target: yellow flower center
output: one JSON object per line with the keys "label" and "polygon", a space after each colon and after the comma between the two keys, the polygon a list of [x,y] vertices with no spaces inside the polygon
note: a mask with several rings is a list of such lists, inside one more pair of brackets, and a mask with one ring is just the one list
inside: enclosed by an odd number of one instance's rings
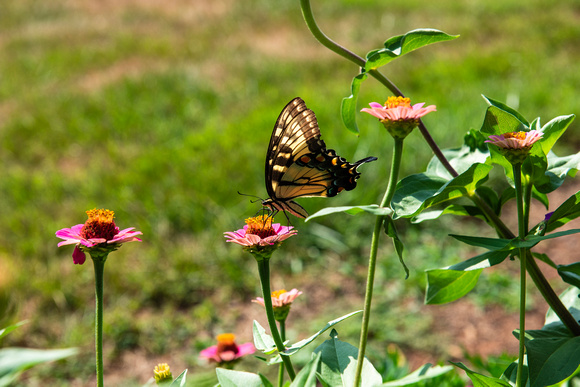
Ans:
{"label": "yellow flower center", "polygon": [[401,106],[410,108],[411,106],[410,102],[410,98],[406,98],[402,97],[398,96],[400,97],[389,97],[385,103],[385,108],[395,108]]}
{"label": "yellow flower center", "polygon": [[275,230],[272,227],[272,218],[266,215],[259,216],[246,219],[245,221],[248,227],[245,234],[253,234],[258,236],[262,239],[276,234]]}
{"label": "yellow flower center", "polygon": [[281,295],[287,292],[285,289],[281,289],[281,290],[274,291],[271,293],[271,297],[273,298],[277,298]]}
{"label": "yellow flower center", "polygon": [[169,365],[166,363],[161,363],[154,367],[154,377],[157,383],[164,381],[172,381],[173,379],[170,369]]}
{"label": "yellow flower center", "polygon": [[237,354],[239,351],[238,347],[235,342],[235,335],[230,333],[224,333],[226,334],[221,334],[216,337],[218,342],[217,347],[217,351],[218,355],[224,352],[229,351],[233,352]]}
{"label": "yellow flower center", "polygon": [[525,140],[526,138],[526,132],[520,131],[518,132],[514,132],[504,133],[503,136],[506,139],[510,138],[514,138],[518,140]]}
{"label": "yellow flower center", "polygon": [[94,209],[92,210],[86,211],[88,218],[83,227],[80,233],[81,236],[86,239],[95,238],[103,238],[111,241],[118,232],[114,220],[114,212],[109,210],[99,209]]}

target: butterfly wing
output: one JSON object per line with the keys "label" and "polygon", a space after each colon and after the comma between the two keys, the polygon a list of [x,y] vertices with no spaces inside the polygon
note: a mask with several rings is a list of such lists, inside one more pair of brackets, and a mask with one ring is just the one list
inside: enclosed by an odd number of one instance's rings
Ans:
{"label": "butterfly wing", "polygon": [[263,205],[277,211],[286,211],[304,219],[309,214],[297,203],[292,200],[297,197],[311,197],[316,196],[331,197],[336,195],[343,190],[353,190],[356,186],[356,181],[360,175],[357,169],[359,165],[377,159],[371,156],[352,164],[336,154],[332,149],[327,150],[324,142],[321,138],[316,116],[313,111],[307,108],[305,102],[300,98],[294,98],[282,111],[273,130],[268,149],[265,168],[266,188],[270,198],[263,202]]}

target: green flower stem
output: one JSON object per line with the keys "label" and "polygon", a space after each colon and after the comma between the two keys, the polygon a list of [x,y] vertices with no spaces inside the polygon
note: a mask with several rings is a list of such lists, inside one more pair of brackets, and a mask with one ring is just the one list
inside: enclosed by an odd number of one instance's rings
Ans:
{"label": "green flower stem", "polygon": [[524,184],[523,191],[523,198],[524,206],[523,210],[524,224],[525,228],[524,231],[526,235],[530,231],[528,230],[529,224],[530,210],[531,202],[532,188],[532,184]]}
{"label": "green flower stem", "polygon": [[[283,386],[284,376],[284,365],[280,364],[279,368],[278,381],[278,387],[282,387]],[[281,338],[283,342],[286,340],[285,320],[281,321],[279,321],[280,331]]]}
{"label": "green flower stem", "polygon": [[[365,297],[358,356],[355,377],[354,386],[357,387],[361,384],[361,377],[367,342],[374,282],[376,267],[379,238],[381,234],[381,229],[384,222],[385,216],[377,216],[371,242]],[[398,178],[402,156],[404,139],[394,138],[394,146],[392,160],[391,170],[387,189],[380,205],[382,207],[389,205],[393,197]]]}
{"label": "green flower stem", "polygon": [[279,333],[274,316],[271,297],[269,259],[258,260],[259,273],[261,282],[263,295],[270,331],[287,372],[291,380],[295,380],[295,373],[289,356],[283,354],[285,347]]}
{"label": "green flower stem", "polygon": [[94,264],[95,276],[95,289],[96,299],[95,322],[96,371],[97,379],[97,387],[103,387],[104,383],[103,378],[103,282],[104,268],[106,257],[97,256],[91,258]]}
{"label": "green flower stem", "polygon": [[[523,370],[525,350],[525,317],[526,295],[526,261],[527,253],[525,248],[520,248],[519,253],[521,269],[520,270],[520,321],[519,344],[519,351],[517,372],[516,383],[516,387],[522,387]],[[513,164],[514,183],[516,192],[516,203],[517,207],[519,239],[522,240],[526,237],[528,227],[526,223],[527,218],[524,214],[524,201],[522,188],[521,169],[521,164]],[[529,210],[529,204],[527,207]]]}

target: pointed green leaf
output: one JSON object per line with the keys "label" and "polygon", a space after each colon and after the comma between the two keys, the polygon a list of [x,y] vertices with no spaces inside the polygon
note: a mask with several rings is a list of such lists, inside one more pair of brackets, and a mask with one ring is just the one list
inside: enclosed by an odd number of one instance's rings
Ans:
{"label": "pointed green leaf", "polygon": [[[514,109],[503,103],[483,95],[484,100],[491,106],[496,108],[510,115],[511,115],[519,121],[527,128],[531,126],[525,118],[518,112]],[[493,134],[502,134],[507,132],[510,130],[498,133],[490,133]],[[516,131],[515,129],[510,131]]]}
{"label": "pointed green leaf", "polygon": [[265,376],[260,373],[258,374],[262,382],[264,387],[274,387],[274,386]]}
{"label": "pointed green leaf", "polygon": [[541,253],[532,252],[533,257],[547,264],[553,268],[557,269],[557,265],[545,254]]}
{"label": "pointed green leaf", "polygon": [[539,143],[544,154],[547,155],[557,141],[573,121],[575,117],[574,115],[568,115],[566,116],[560,116],[553,119],[546,124],[542,129],[543,134],[542,139],[537,143]]}
{"label": "pointed green leaf", "polygon": [[[320,372],[322,378],[331,386],[353,386],[354,382],[358,356],[358,349],[350,344],[339,340],[337,332],[333,329],[330,335],[331,337],[314,350],[314,353],[318,353],[321,357]],[[362,386],[373,386],[380,385],[382,381],[381,375],[377,372],[370,362],[365,358],[363,363],[362,382]]]}
{"label": "pointed green leaf", "polygon": [[432,29],[418,29],[409,32],[403,35],[396,36],[389,39],[383,44],[385,48],[371,51],[367,55],[367,60],[365,66],[365,71],[373,70],[385,65],[391,61],[407,53],[427,45],[439,42],[455,39],[458,35],[452,36],[438,30]]}
{"label": "pointed green leaf", "polygon": [[21,372],[38,364],[62,359],[74,355],[78,352],[76,348],[60,349],[47,350],[23,348],[6,348],[0,349],[0,385],[4,386],[9,385]]}
{"label": "pointed green leaf", "polygon": [[406,275],[405,279],[408,279],[409,275],[409,270],[404,262],[403,258],[403,254],[404,246],[402,242],[399,238],[397,232],[393,219],[389,216],[387,216],[384,221],[385,233],[391,238],[392,238],[395,249],[399,258],[399,260],[405,271]]}
{"label": "pointed green leaf", "polygon": [[448,267],[449,270],[466,271],[486,268],[502,263],[510,254],[510,250],[498,250],[494,251],[489,251],[485,253],[469,259],[465,261]]}
{"label": "pointed green leaf", "polygon": [[392,214],[393,212],[390,208],[384,207],[380,207],[375,204],[370,205],[360,206],[352,206],[330,207],[325,208],[309,216],[305,221],[306,222],[314,218],[336,213],[344,212],[350,215],[355,215],[363,212],[367,212],[379,216],[386,216]]}
{"label": "pointed green leaf", "polygon": [[482,247],[491,250],[500,250],[507,249],[510,244],[512,240],[496,238],[477,237],[460,235],[450,234],[450,236],[462,242],[472,246]]}
{"label": "pointed green leaf", "polygon": [[442,304],[454,301],[462,297],[472,290],[476,284],[481,273],[482,269],[467,271],[459,271],[442,269],[426,270],[428,282],[425,303],[430,305],[437,304]]}
{"label": "pointed green leaf", "polygon": [[488,135],[499,135],[510,132],[527,131],[528,129],[527,125],[516,116],[507,111],[494,106],[488,106],[481,131],[481,132]]}
{"label": "pointed green leaf", "polygon": [[170,387],[182,387],[186,386],[186,381],[187,369],[185,369],[170,385]]}
{"label": "pointed green leaf", "polygon": [[[564,305],[570,312],[576,320],[580,320],[580,289],[576,287],[570,287],[561,293],[559,297]],[[545,327],[554,327],[563,326],[562,322],[555,312],[550,308],[546,314]]]}
{"label": "pointed green leaf", "polygon": [[317,382],[317,378],[316,376],[318,367],[320,360],[320,355],[313,355],[313,358],[306,365],[296,376],[296,377],[290,385],[290,387],[316,387]]}
{"label": "pointed green leaf", "polygon": [[26,320],[23,321],[21,321],[13,325],[7,326],[6,328],[0,329],[0,339],[19,327],[29,322]]}
{"label": "pointed green leaf", "polygon": [[254,344],[257,350],[261,351],[266,354],[270,354],[274,353],[277,349],[275,342],[271,336],[267,334],[264,328],[254,319],[253,328],[253,334]]}
{"label": "pointed green leaf", "polygon": [[564,157],[559,157],[550,151],[547,157],[547,167],[542,179],[535,179],[534,183],[539,192],[544,193],[550,193],[561,186],[567,176],[574,177],[580,168],[580,153]]}
{"label": "pointed green leaf", "polygon": [[580,262],[576,262],[568,265],[558,265],[558,273],[566,283],[570,284],[579,288],[580,288]]}
{"label": "pointed green leaf", "polygon": [[360,89],[361,83],[369,76],[365,73],[361,73],[354,77],[351,86],[351,95],[347,97],[343,98],[341,105],[341,115],[343,123],[347,129],[354,133],[358,134],[359,130],[356,122],[357,104],[358,96]]}
{"label": "pointed green leaf", "polygon": [[550,234],[544,235],[535,235],[527,236],[525,240],[521,240],[515,239],[511,241],[510,246],[516,248],[529,248],[533,247],[540,242],[544,240],[552,239],[564,236],[575,234],[580,232],[580,229],[565,230],[567,231],[555,232]]}
{"label": "pointed green leaf", "polygon": [[[444,149],[442,152],[445,157],[453,168],[460,174],[468,170],[474,163],[485,163],[490,154],[487,145],[483,142],[489,138],[478,131],[469,131],[464,137],[464,143],[461,148]],[[433,156],[426,170],[426,174],[442,177],[448,180],[453,178],[436,156]]]}
{"label": "pointed green leaf", "polygon": [[386,387],[405,386],[409,386],[422,381],[435,378],[440,376],[451,371],[454,368],[450,366],[433,366],[430,364],[426,364],[421,367],[408,375],[400,379],[394,381],[390,381],[382,384],[381,386]]}
{"label": "pointed green leaf", "polygon": [[486,181],[492,166],[484,164],[474,164],[466,171],[453,179],[447,181],[443,178],[422,173],[409,176],[403,179],[397,184],[397,188],[392,201],[392,207],[395,212],[394,220],[401,217],[413,217],[423,210],[430,207],[452,199],[474,194],[477,187]]}
{"label": "pointed green leaf", "polygon": [[348,314],[338,318],[329,322],[319,331],[315,334],[308,338],[300,341],[294,344],[287,347],[284,353],[288,355],[292,355],[313,341],[319,336],[327,330],[342,321],[346,319],[362,312],[362,309]]}
{"label": "pointed green leaf", "polygon": [[483,375],[473,371],[466,367],[463,363],[459,362],[451,362],[451,363],[460,368],[464,370],[473,383],[473,387],[510,387],[509,383],[503,380],[496,378]]}
{"label": "pointed green leaf", "polygon": [[260,376],[256,374],[247,372],[233,370],[216,367],[216,373],[221,387],[238,387],[242,386],[247,387],[263,387],[262,382]]}
{"label": "pointed green leaf", "polygon": [[416,216],[411,219],[412,223],[419,223],[428,220],[433,220],[443,215],[450,215],[465,216],[476,217],[481,219],[486,220],[485,216],[481,210],[477,207],[473,206],[467,206],[453,204],[443,208],[431,209],[426,210],[420,213]]}
{"label": "pointed green leaf", "polygon": [[572,220],[577,218],[580,214],[580,191],[578,191],[561,204],[552,214],[547,222],[546,227],[546,231],[549,232],[554,230],[562,226]]}

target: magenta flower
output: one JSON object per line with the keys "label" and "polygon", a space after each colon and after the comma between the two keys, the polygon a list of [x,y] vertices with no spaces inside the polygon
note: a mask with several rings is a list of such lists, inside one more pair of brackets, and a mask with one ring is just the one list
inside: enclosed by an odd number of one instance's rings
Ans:
{"label": "magenta flower", "polygon": [[235,342],[235,335],[230,333],[217,335],[218,344],[207,348],[200,352],[200,356],[211,363],[214,362],[221,366],[224,366],[228,368],[232,367],[237,360],[244,356],[252,354],[255,352],[255,346],[250,342],[238,346]]}
{"label": "magenta flower", "polygon": [[72,244],[76,244],[75,248],[72,255],[74,264],[82,264],[86,261],[85,252],[98,251],[109,252],[117,249],[123,243],[142,240],[135,236],[143,234],[139,231],[133,231],[134,227],[121,230],[114,223],[114,211],[99,209],[87,210],[88,219],[85,223],[76,225],[71,228],[62,229],[56,232],[57,237],[64,240],[58,243],[58,247]]}
{"label": "magenta flower", "polygon": [[225,232],[225,237],[228,238],[227,242],[232,242],[247,247],[271,246],[283,241],[297,233],[291,226],[282,226],[278,223],[272,224],[272,218],[263,215],[261,216],[246,219],[246,224],[243,228],[233,232]]}
{"label": "magenta flower", "polygon": [[532,130],[527,132],[522,131],[516,132],[505,133],[501,135],[493,135],[489,136],[489,140],[484,141],[487,143],[490,143],[504,149],[530,149],[534,143],[542,138],[543,133],[537,130]]}
{"label": "magenta flower", "polygon": [[360,111],[365,112],[377,117],[391,135],[395,138],[404,139],[419,123],[420,118],[429,113],[437,110],[435,105],[423,107],[424,103],[419,103],[411,106],[409,98],[399,97],[389,97],[384,106],[375,102],[370,103],[371,108],[364,108]]}

